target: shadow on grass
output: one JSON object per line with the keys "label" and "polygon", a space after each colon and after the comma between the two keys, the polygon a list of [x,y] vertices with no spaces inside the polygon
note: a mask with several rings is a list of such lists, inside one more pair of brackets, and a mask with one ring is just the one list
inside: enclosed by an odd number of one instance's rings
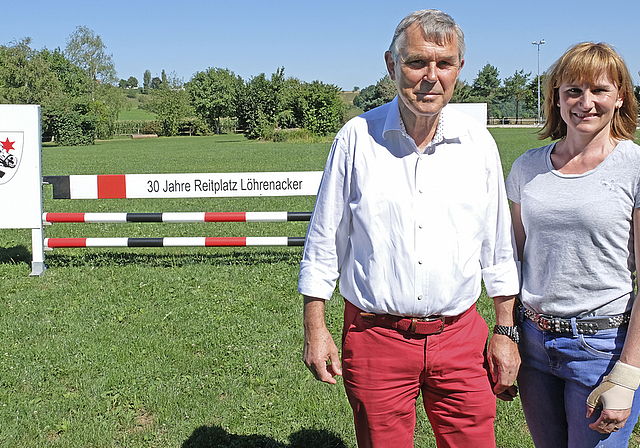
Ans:
{"label": "shadow on grass", "polygon": [[30,264],[31,260],[31,254],[30,250],[26,247],[22,245],[17,246],[5,248],[6,247],[0,247],[0,264],[8,264],[25,263]]}
{"label": "shadow on grass", "polygon": [[316,430],[304,429],[292,434],[289,438],[290,444],[284,444],[264,435],[236,435],[230,434],[225,430],[218,426],[201,426],[195,430],[191,436],[182,444],[181,448],[346,448],[345,443],[336,435],[324,430]]}
{"label": "shadow on grass", "polygon": [[[249,248],[244,250],[228,250],[206,253],[200,252],[188,254],[165,253],[123,252],[114,251],[94,252],[81,252],[81,248],[77,254],[71,254],[51,253],[46,255],[46,264],[50,267],[73,267],[86,266],[90,267],[121,266],[133,264],[141,266],[154,267],[176,267],[200,264],[216,266],[245,265],[257,265],[281,263],[300,264],[301,252],[298,248],[292,248],[281,250],[257,249]],[[0,253],[0,262],[11,262],[11,258]],[[29,253],[25,248],[26,260],[30,257]]]}

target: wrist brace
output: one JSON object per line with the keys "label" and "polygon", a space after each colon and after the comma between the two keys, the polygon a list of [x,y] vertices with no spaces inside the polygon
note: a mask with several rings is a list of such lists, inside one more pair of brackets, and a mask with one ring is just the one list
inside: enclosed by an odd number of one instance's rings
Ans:
{"label": "wrist brace", "polygon": [[639,368],[617,361],[610,373],[604,377],[602,382],[593,390],[587,399],[588,405],[595,408],[598,404],[602,404],[604,409],[627,409],[631,408],[635,391],[640,385],[640,368]]}

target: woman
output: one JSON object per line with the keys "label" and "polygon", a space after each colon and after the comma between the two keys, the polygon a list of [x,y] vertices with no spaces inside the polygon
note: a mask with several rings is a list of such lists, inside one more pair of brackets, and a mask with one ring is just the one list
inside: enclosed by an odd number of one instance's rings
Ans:
{"label": "woman", "polygon": [[536,447],[626,447],[640,411],[640,394],[633,394],[640,383],[640,305],[634,306],[634,274],[640,252],[640,147],[632,142],[636,130],[637,108],[631,77],[621,57],[607,44],[581,43],[569,49],[550,69],[545,85],[545,108],[547,121],[541,132],[541,139],[550,137],[555,143],[528,151],[514,163],[507,181],[507,194],[512,203],[513,226],[522,273],[520,321],[522,334],[521,348],[522,364],[518,379],[525,416]]}

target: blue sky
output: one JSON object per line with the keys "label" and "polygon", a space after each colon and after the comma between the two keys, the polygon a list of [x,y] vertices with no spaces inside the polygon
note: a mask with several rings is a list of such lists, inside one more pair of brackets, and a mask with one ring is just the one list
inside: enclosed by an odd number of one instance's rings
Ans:
{"label": "blue sky", "polygon": [[68,36],[79,26],[87,26],[100,36],[113,58],[119,78],[134,76],[141,82],[146,68],[155,76],[165,71],[187,81],[197,72],[212,67],[228,68],[245,79],[264,73],[268,75],[285,66],[285,74],[306,81],[320,80],[350,90],[355,86],[362,88],[374,83],[385,74],[383,55],[389,44],[396,25],[407,13],[424,8],[440,9],[450,14],[464,30],[467,44],[466,63],[460,77],[471,83],[486,62],[498,67],[502,79],[521,69],[537,74],[537,47],[531,43],[545,38],[546,44],[540,46],[540,73],[544,70],[571,45],[583,41],[603,41],[613,44],[626,60],[636,84],[640,83],[640,0],[622,0],[610,2],[590,0],[575,1],[553,0],[524,1],[440,0],[430,2],[406,0],[329,0],[175,1],[159,0],[142,2],[115,0],[100,2],[81,0],[7,0],[1,9],[0,45],[25,37],[32,37],[32,48],[64,49]]}

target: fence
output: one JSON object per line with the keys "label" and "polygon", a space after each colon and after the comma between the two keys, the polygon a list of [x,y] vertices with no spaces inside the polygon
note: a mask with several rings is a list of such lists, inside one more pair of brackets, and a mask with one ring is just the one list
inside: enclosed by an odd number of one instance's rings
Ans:
{"label": "fence", "polygon": [[[291,172],[287,173],[225,173],[155,174],[44,176],[43,183],[53,185],[53,199],[156,198],[178,197],[182,198],[203,197],[292,196],[313,195],[317,192],[322,172]],[[202,223],[243,222],[280,222],[309,221],[312,212],[211,212],[111,213],[63,213],[43,212],[42,219],[44,224],[63,223]],[[233,237],[168,237],[136,238],[128,237],[44,238],[44,246],[48,251],[57,248],[110,247],[237,247],[260,246],[303,246],[305,237]]]}
{"label": "fence", "polygon": [[514,117],[503,117],[499,118],[495,117],[487,117],[487,125],[491,126],[492,125],[496,126],[500,125],[509,126],[507,125],[530,126],[539,126],[545,123],[543,122],[539,124],[537,117],[530,118],[526,118],[518,117],[517,119]]}
{"label": "fence", "polygon": [[[277,222],[310,221],[311,212],[198,212],[130,213],[53,213],[49,212],[43,214],[43,222],[49,224],[58,223],[201,223],[244,222]],[[173,237],[151,238],[44,238],[44,249],[63,248],[94,247],[237,247],[260,246],[304,246],[304,237]]]}

